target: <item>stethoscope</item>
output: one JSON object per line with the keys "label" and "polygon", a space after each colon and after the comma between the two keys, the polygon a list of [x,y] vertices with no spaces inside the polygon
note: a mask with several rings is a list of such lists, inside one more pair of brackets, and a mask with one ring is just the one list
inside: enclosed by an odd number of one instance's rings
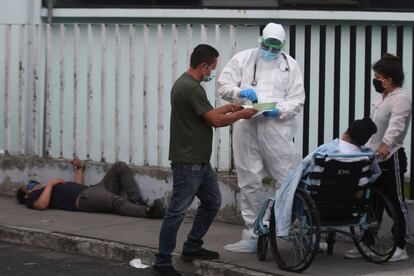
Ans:
{"label": "stethoscope", "polygon": [[[256,61],[254,65],[254,68],[253,79],[251,83],[251,84],[254,88],[257,84],[256,76],[256,72],[258,57],[257,55]],[[285,54],[281,52],[281,54],[283,57],[286,63],[287,67],[280,68],[282,72],[286,72],[286,71],[290,72],[290,67],[289,63]]]}

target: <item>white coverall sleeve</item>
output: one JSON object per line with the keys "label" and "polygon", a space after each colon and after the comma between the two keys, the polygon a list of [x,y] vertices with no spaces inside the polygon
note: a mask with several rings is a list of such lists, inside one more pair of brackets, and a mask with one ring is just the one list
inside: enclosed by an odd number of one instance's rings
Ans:
{"label": "white coverall sleeve", "polygon": [[227,101],[235,103],[241,103],[245,101],[241,98],[239,96],[241,90],[240,87],[242,76],[242,68],[240,59],[237,54],[226,64],[217,80],[218,88],[218,92],[221,98]]}
{"label": "white coverall sleeve", "polygon": [[280,119],[289,119],[295,117],[301,111],[304,104],[305,98],[305,94],[302,75],[299,67],[295,61],[290,60],[290,67],[289,82],[286,93],[285,100],[277,104],[277,106],[281,112]]}

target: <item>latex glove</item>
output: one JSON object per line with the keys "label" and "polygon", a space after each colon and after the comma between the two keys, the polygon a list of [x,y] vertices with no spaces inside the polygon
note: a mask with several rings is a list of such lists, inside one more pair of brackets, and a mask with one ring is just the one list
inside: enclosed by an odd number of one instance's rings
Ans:
{"label": "latex glove", "polygon": [[255,90],[251,89],[243,89],[245,90],[241,90],[239,95],[241,96],[239,97],[246,98],[254,103],[255,101],[256,103],[258,99],[256,94]]}
{"label": "latex glove", "polygon": [[281,113],[280,109],[276,108],[271,109],[273,110],[263,112],[263,116],[267,117],[268,118],[275,118],[279,117]]}

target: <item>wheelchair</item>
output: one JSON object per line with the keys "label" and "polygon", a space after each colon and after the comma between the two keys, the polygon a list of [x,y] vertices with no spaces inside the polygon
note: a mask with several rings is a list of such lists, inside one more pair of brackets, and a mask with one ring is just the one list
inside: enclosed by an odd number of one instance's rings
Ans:
{"label": "wheelchair", "polygon": [[[277,221],[274,208],[276,197],[269,198],[263,205],[255,224],[255,232],[258,236],[257,257],[260,261],[265,261],[269,243],[273,257],[282,270],[294,272],[301,272],[309,268],[319,250],[321,235],[326,237],[328,255],[332,255],[337,233],[349,236],[362,256],[370,262],[379,263],[387,261],[394,253],[396,249],[400,224],[396,210],[388,196],[368,182],[365,186],[360,185],[361,178],[367,180],[372,176],[373,162],[376,156],[372,153],[363,153],[368,157],[362,160],[345,162],[332,159],[340,157],[346,158],[355,155],[330,155],[314,154],[315,169],[302,178],[294,194],[288,236],[277,236],[276,231]],[[268,226],[263,223],[263,219],[268,208],[270,208],[270,221]],[[360,197],[355,196],[358,192]]]}

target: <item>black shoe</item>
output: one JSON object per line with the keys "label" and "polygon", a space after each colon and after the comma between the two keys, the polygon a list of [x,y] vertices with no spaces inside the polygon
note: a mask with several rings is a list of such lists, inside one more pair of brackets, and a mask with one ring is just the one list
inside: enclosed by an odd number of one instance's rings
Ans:
{"label": "black shoe", "polygon": [[219,257],[219,253],[214,251],[207,250],[203,248],[199,248],[201,249],[195,252],[183,252],[181,256],[181,259],[187,261],[192,261],[198,259],[205,259],[203,260],[212,259],[218,259]]}
{"label": "black shoe", "polygon": [[159,219],[163,219],[165,214],[165,210],[164,205],[161,199],[157,199],[155,200],[154,200],[153,204],[149,209],[147,213],[147,217],[150,218]]}
{"label": "black shoe", "polygon": [[176,271],[172,265],[164,266],[158,266],[154,265],[153,264],[152,269],[155,275],[161,275],[176,276],[180,276],[183,274],[181,274],[177,271]]}

